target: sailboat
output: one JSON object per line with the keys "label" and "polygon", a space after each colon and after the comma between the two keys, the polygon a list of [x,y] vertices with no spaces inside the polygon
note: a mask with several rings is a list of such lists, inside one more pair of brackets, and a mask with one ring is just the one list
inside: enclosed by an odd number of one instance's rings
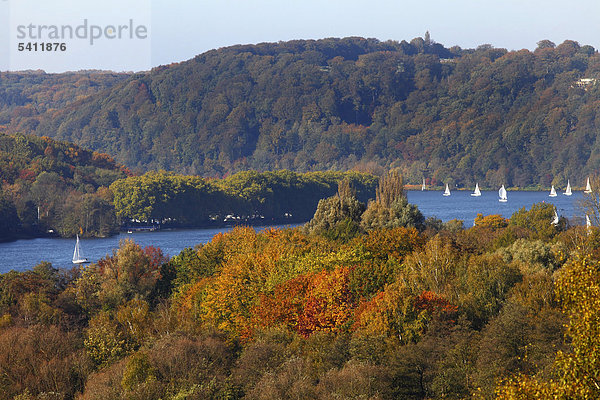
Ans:
{"label": "sailboat", "polygon": [[80,264],[89,263],[88,259],[82,256],[82,254],[80,248],[80,244],[79,237],[77,234],[77,237],[74,251],[73,258],[72,260],[73,264]]}
{"label": "sailboat", "polygon": [[555,208],[554,213],[554,217],[551,223],[553,225],[558,225],[559,221],[559,217]]}
{"label": "sailboat", "polygon": [[565,192],[562,194],[569,196],[573,195],[572,194],[570,183],[569,179],[567,185]]}
{"label": "sailboat", "polygon": [[445,193],[444,191],[443,196],[449,196],[451,195],[450,190],[448,184],[446,184]]}
{"label": "sailboat", "polygon": [[550,192],[549,197],[556,197],[557,195],[556,191],[553,185],[552,186]]}
{"label": "sailboat", "polygon": [[423,181],[421,190],[424,191],[426,190],[425,179],[424,177],[423,180]]}
{"label": "sailboat", "polygon": [[481,193],[477,182],[476,185],[474,192],[470,195],[476,197],[481,196]]}
{"label": "sailboat", "polygon": [[586,227],[588,234],[590,233],[592,224],[591,223],[589,216],[586,213]]}
{"label": "sailboat", "polygon": [[503,184],[502,186],[499,190],[499,197],[500,197],[499,201],[502,202],[507,202],[507,192]]}
{"label": "sailboat", "polygon": [[586,189],[585,188],[584,193],[588,193],[586,194],[592,193],[592,189],[590,184],[590,180],[589,177],[587,178]]}

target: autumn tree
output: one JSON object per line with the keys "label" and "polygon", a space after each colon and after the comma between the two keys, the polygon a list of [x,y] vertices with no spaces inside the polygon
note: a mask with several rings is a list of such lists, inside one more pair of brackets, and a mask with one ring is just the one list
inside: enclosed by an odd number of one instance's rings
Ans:
{"label": "autumn tree", "polygon": [[118,250],[113,251],[113,255],[105,257],[97,263],[87,267],[83,272],[81,278],[75,283],[78,290],[78,300],[83,307],[92,310],[97,307],[102,306],[114,308],[131,299],[151,300],[158,281],[161,277],[161,266],[168,261],[163,255],[161,250],[153,247],[143,248],[131,240],[122,240]]}
{"label": "autumn tree", "polygon": [[385,176],[380,179],[379,185],[376,191],[376,196],[375,200],[370,202],[361,219],[361,225],[365,230],[381,228],[406,227],[410,227],[423,228],[424,218],[416,206],[408,203],[404,190],[402,177],[397,170],[392,170]]}
{"label": "autumn tree", "polygon": [[600,325],[598,315],[600,307],[600,268],[598,262],[583,256],[565,266],[558,275],[556,291],[563,310],[569,321],[567,325],[567,338],[570,342],[570,350],[561,351],[557,353],[550,379],[535,376],[519,375],[507,381],[498,388],[498,398],[503,399],[540,399],[551,398],[566,399],[570,398],[585,399],[592,399],[600,396],[600,390],[597,383],[600,379],[599,372],[600,348],[597,339],[600,334]]}
{"label": "autumn tree", "polygon": [[489,215],[485,216],[479,213],[478,213],[474,221],[474,225],[477,227],[491,228],[494,229],[503,228],[508,225],[508,221],[500,215],[498,214]]}
{"label": "autumn tree", "polygon": [[0,330],[0,368],[3,372],[0,378],[0,399],[11,399],[15,396],[27,392],[32,396],[39,398],[55,396],[62,398],[74,398],[75,394],[83,389],[85,381],[93,366],[87,357],[81,345],[81,340],[77,332],[66,332],[55,326],[34,325],[29,327],[14,327]]}

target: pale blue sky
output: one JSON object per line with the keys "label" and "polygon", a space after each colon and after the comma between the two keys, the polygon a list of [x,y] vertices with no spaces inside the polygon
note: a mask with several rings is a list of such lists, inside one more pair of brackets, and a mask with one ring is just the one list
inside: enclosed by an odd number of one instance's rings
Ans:
{"label": "pale blue sky", "polygon": [[[538,40],[549,39],[558,44],[568,38],[600,49],[600,0],[438,0],[422,1],[344,0],[306,0],[302,1],[278,0],[223,0],[219,1],[177,0],[172,1],[152,0],[112,0],[95,3],[72,0],[36,0],[44,6],[44,21],[64,21],[68,2],[78,2],[78,10],[68,16],[73,25],[85,17],[96,17],[100,6],[105,16],[99,19],[108,23],[120,17],[144,19],[140,4],[146,4],[151,13],[151,53],[149,58],[145,47],[133,51],[112,46],[96,46],[92,57],[77,54],[71,55],[66,66],[59,63],[49,63],[48,59],[40,56],[23,61],[33,65],[19,65],[33,69],[40,66],[47,70],[74,69],[82,65],[105,69],[138,70],[149,64],[153,66],[185,60],[210,49],[231,45],[295,39],[311,39],[352,36],[374,37],[383,40],[409,40],[430,31],[432,39],[449,47],[455,45],[467,48],[488,44],[509,49],[534,49]],[[10,3],[34,0],[0,0],[0,12],[4,12]],[[0,42],[10,42],[6,32],[0,33]],[[35,22],[35,11],[29,8],[30,18]],[[68,58],[57,55],[64,65]],[[0,14],[0,26],[6,25]]]}

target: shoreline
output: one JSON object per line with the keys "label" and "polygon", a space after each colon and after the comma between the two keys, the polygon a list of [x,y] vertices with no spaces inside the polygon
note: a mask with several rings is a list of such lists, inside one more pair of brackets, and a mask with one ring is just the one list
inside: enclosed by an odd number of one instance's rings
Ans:
{"label": "shoreline", "polygon": [[[170,226],[172,225],[160,226],[153,229],[136,229],[133,227],[125,227],[121,226],[118,231],[109,235],[101,236],[78,236],[82,239],[103,239],[115,237],[121,234],[136,233],[152,233],[170,231],[197,230],[200,229],[214,229],[233,228],[239,226],[259,227],[279,225],[283,226],[290,225],[302,225],[309,221],[302,221],[286,219],[279,220],[273,219],[270,220],[262,219],[258,221],[239,220],[223,222],[192,225]],[[62,236],[56,233],[27,234],[23,233],[0,238],[0,243],[10,243],[22,240],[30,240],[46,238],[67,239],[74,239],[76,236]]]}

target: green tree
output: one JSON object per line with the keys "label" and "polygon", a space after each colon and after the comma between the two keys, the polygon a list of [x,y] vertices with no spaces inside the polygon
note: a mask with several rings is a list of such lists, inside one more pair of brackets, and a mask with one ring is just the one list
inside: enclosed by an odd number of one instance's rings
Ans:
{"label": "green tree", "polygon": [[424,218],[416,206],[408,203],[404,190],[403,180],[398,171],[393,170],[380,179],[379,185],[376,191],[376,196],[375,200],[370,202],[361,219],[361,225],[363,229],[368,230],[385,228],[408,227],[423,228],[424,224]]}
{"label": "green tree", "polygon": [[87,353],[96,365],[103,368],[113,362],[118,360],[134,349],[132,344],[128,342],[126,337],[119,328],[117,322],[112,318],[108,312],[102,311],[95,315],[90,321],[88,326],[84,343]]}
{"label": "green tree", "polygon": [[334,239],[346,239],[355,236],[359,231],[359,225],[361,216],[365,209],[364,204],[358,201],[351,189],[348,181],[342,181],[339,185],[338,192],[335,196],[319,201],[316,212],[311,220],[305,225],[306,232],[328,236]]}
{"label": "green tree", "polygon": [[129,358],[125,366],[125,369],[123,373],[123,378],[121,382],[121,385],[126,392],[130,392],[137,388],[137,386],[147,384],[156,380],[156,369],[151,366],[147,353],[137,352]]}
{"label": "green tree", "polygon": [[14,204],[6,198],[0,188],[0,237],[9,238],[15,233],[19,230],[20,223],[16,208]]}
{"label": "green tree", "polygon": [[524,207],[512,215],[509,221],[509,225],[513,225],[530,230],[533,238],[539,238],[550,239],[558,233],[566,228],[566,218],[560,218],[558,224],[553,224],[555,208],[552,204],[544,203],[536,203],[528,210]]}

